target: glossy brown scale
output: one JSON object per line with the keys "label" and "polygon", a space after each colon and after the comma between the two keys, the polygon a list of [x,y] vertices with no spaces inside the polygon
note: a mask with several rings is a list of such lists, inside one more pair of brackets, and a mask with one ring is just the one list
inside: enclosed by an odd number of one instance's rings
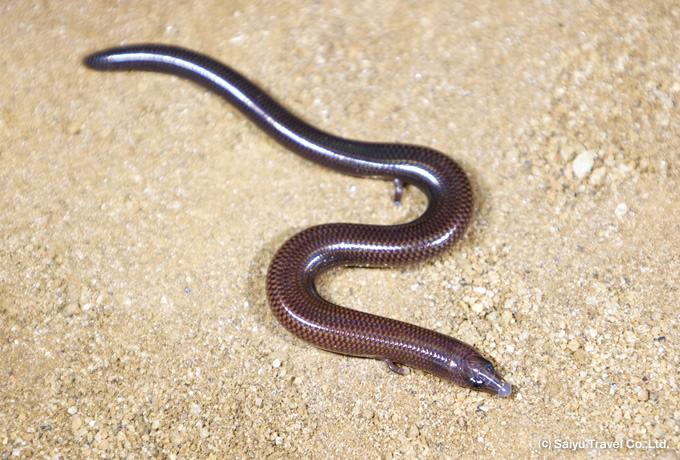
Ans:
{"label": "glossy brown scale", "polygon": [[347,174],[395,180],[397,187],[395,198],[399,199],[402,184],[408,183],[416,186],[426,194],[429,204],[424,214],[414,221],[400,225],[386,226],[341,223],[321,225],[304,230],[291,238],[275,254],[267,274],[267,295],[272,311],[280,323],[296,336],[322,349],[349,355],[381,359],[394,371],[403,373],[396,363],[427,371],[462,386],[508,397],[513,389],[474,348],[449,336],[396,320],[356,311],[331,303],[320,296],[315,289],[315,280],[320,273],[334,266],[392,266],[421,261],[437,255],[459,239],[469,222],[473,207],[472,191],[466,174],[453,160],[434,150],[420,146],[355,141],[334,136],[317,129],[293,115],[247,79],[232,69],[206,56],[178,47],[146,44],[111,49],[92,54],[85,59],[85,65],[95,70],[143,70],[167,73],[186,77],[222,96],[273,138],[292,151],[321,165]]}

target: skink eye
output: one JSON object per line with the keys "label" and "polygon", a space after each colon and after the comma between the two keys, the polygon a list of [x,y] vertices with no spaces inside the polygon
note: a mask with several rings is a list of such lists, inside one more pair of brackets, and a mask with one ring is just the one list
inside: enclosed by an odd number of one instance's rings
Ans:
{"label": "skink eye", "polygon": [[492,373],[495,373],[495,370],[493,366],[490,362],[487,362],[486,367],[487,370]]}

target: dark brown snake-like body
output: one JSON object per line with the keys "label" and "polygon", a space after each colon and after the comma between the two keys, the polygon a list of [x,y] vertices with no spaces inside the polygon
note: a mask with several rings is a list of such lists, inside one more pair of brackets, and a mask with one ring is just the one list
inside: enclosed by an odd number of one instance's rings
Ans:
{"label": "dark brown snake-like body", "polygon": [[391,226],[332,223],[309,228],[295,235],[277,251],[267,273],[267,295],[272,311],[280,323],[296,336],[322,349],[344,354],[385,360],[392,371],[404,373],[396,364],[402,364],[426,371],[463,386],[507,397],[513,389],[494,369],[490,362],[472,347],[451,337],[407,323],[338,306],[322,298],[316,291],[315,279],[322,272],[336,266],[392,266],[425,260],[443,251],[459,239],[470,220],[473,204],[471,187],[464,171],[450,158],[432,149],[411,145],[363,142],[336,137],[315,128],[293,115],[247,79],[232,69],[208,57],[182,48],[158,45],[137,45],[106,50],[90,55],[83,63],[95,70],[147,70],[183,76],[215,92],[231,103],[272,137],[290,150],[314,162],[347,174],[396,180],[398,195],[404,182],[414,185],[426,194],[430,204],[424,214],[412,222]]}

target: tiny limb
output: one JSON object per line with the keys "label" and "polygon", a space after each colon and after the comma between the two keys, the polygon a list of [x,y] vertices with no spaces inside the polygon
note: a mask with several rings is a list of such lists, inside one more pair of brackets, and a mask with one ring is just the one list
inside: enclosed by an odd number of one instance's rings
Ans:
{"label": "tiny limb", "polygon": [[405,375],[409,373],[409,369],[407,368],[397,366],[393,361],[388,358],[384,358],[383,360],[385,361],[389,369],[396,373],[400,374],[401,375]]}
{"label": "tiny limb", "polygon": [[395,203],[399,206],[401,205],[401,200],[403,195],[404,189],[404,185],[405,185],[403,180],[395,176],[394,181],[395,188],[394,199]]}

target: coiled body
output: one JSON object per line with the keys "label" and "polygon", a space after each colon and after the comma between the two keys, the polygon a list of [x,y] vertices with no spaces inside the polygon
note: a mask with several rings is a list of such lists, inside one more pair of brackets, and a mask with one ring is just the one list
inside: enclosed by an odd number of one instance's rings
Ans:
{"label": "coiled body", "polygon": [[464,171],[450,158],[429,148],[410,145],[360,142],[331,135],[315,128],[293,115],[247,79],[232,69],[210,58],[182,48],[158,45],[137,45],[107,50],[90,55],[84,61],[88,67],[99,70],[147,70],[184,76],[222,96],[285,147],[310,160],[343,173],[382,178],[415,185],[426,194],[430,204],[424,214],[413,222],[392,226],[349,224],[328,224],[309,228],[292,237],[276,252],[267,274],[267,295],[272,311],[280,323],[296,336],[323,349],[344,354],[385,360],[391,369],[400,372],[397,363],[424,370],[461,385],[504,396],[511,394],[511,387],[474,348],[455,339],[417,326],[335,305],[318,295],[314,282],[321,272],[335,266],[394,266],[427,259],[443,251],[459,239],[469,221],[473,207],[471,187]]}

